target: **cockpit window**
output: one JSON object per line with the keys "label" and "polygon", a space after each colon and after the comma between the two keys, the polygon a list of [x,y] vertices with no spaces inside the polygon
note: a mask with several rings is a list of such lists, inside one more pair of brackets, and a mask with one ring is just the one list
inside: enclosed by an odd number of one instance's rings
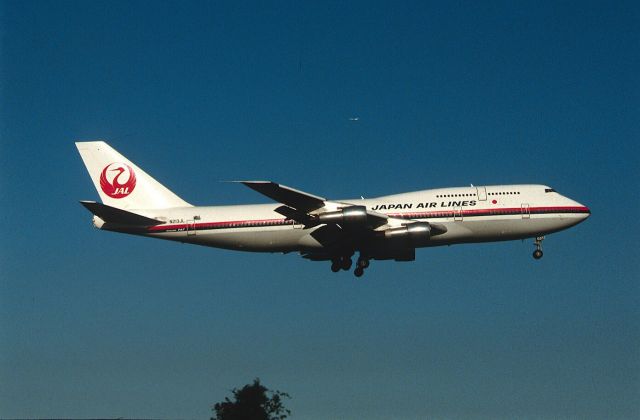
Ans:
{"label": "cockpit window", "polygon": [[556,190],[551,188],[546,188],[545,190],[545,194],[546,193],[556,192]]}

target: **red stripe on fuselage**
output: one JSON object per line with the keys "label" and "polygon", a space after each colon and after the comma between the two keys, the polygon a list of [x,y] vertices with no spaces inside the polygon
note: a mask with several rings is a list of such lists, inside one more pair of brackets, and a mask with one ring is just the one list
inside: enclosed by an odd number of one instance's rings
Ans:
{"label": "red stripe on fuselage", "polygon": [[192,226],[201,229],[232,228],[235,227],[243,227],[242,225],[248,224],[264,226],[272,226],[286,224],[291,224],[291,222],[285,223],[287,219],[260,219],[256,220],[225,221],[219,222],[207,222],[187,224],[156,225],[148,228],[149,231],[153,231],[182,230]]}
{"label": "red stripe on fuselage", "polygon": [[[294,223],[291,219],[259,219],[255,220],[244,220],[196,223],[188,224],[184,223],[180,224],[162,225],[153,226],[146,229],[151,233],[159,233],[173,231],[186,231],[188,227],[191,230],[206,230],[240,228],[249,227],[264,227],[290,225]],[[565,206],[561,207],[526,207],[471,209],[465,209],[461,211],[462,217],[472,217],[516,215],[529,214],[590,214],[590,210],[587,207],[581,206],[570,207]],[[457,217],[461,213],[456,209],[425,212],[385,213],[390,217],[408,219],[421,219],[453,217],[455,212]]]}
{"label": "red stripe on fuselage", "polygon": [[[462,216],[483,216],[506,215],[533,214],[551,214],[555,213],[574,214],[590,214],[590,210],[586,207],[582,206],[563,206],[561,207],[522,207],[502,208],[498,207],[494,208],[478,209],[463,209],[461,212]],[[390,217],[403,218],[411,217],[416,218],[426,218],[449,217],[455,212],[460,215],[460,207],[454,207],[447,210],[442,210],[430,212],[415,212],[389,213],[385,214]]]}

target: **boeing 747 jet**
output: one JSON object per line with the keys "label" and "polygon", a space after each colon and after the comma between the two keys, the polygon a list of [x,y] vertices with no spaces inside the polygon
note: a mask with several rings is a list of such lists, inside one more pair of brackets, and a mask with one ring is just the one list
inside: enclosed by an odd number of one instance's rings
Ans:
{"label": "boeing 747 jet", "polygon": [[508,185],[460,187],[431,189],[366,199],[330,200],[270,181],[237,181],[275,201],[271,204],[219,206],[193,206],[176,195],[103,141],[76,142],[77,147],[102,202],[84,201],[79,202],[93,214],[93,224],[98,229],[240,251],[298,253],[312,261],[330,261],[332,271],[351,270],[353,255],[358,254],[354,274],[360,278],[372,260],[414,261],[416,248],[467,243],[476,243],[533,238],[535,247],[533,258],[542,258],[542,241],[546,235],[572,227],[589,217],[590,209],[544,185]]}

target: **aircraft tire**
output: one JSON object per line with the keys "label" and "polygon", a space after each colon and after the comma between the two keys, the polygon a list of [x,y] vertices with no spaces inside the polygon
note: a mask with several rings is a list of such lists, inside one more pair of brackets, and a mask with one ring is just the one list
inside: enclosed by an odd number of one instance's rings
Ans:
{"label": "aircraft tire", "polygon": [[357,267],[354,271],[354,275],[357,277],[361,277],[364,273],[364,269],[360,268],[362,267]]}
{"label": "aircraft tire", "polygon": [[540,250],[535,250],[533,253],[533,258],[537,260],[541,259],[543,256],[543,252]]}

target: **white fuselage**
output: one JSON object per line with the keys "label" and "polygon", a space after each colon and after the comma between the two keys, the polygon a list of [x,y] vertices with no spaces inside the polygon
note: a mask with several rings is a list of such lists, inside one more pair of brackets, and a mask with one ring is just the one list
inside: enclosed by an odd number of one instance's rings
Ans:
{"label": "white fuselage", "polygon": [[[405,223],[423,221],[444,226],[447,232],[432,237],[425,246],[434,246],[461,243],[497,241],[537,237],[565,229],[584,221],[590,214],[589,209],[581,204],[561,195],[544,185],[502,185],[504,186],[465,187],[433,189],[367,199],[327,201],[324,212],[352,205],[366,206],[368,210],[390,216],[388,224],[377,229],[381,230],[401,226]],[[136,209],[136,213],[165,222],[159,225],[133,231],[104,224],[101,219],[95,217],[94,222],[99,228],[207,246],[238,250],[265,252],[315,252],[326,248],[327,244],[318,239],[314,232],[323,225],[306,227],[283,216],[275,211],[281,204],[261,204],[257,205],[185,207],[159,210]]]}

